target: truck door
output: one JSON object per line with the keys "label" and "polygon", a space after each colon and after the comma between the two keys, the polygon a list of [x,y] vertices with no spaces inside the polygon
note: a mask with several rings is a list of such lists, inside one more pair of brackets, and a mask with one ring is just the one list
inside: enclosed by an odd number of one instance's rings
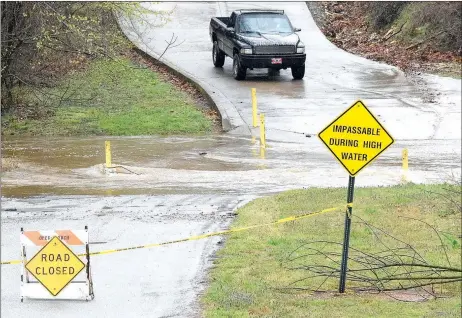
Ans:
{"label": "truck door", "polygon": [[[225,33],[223,39],[223,50],[228,56],[232,57],[233,55],[233,47],[234,47],[233,43],[234,43],[233,39],[236,35],[232,34],[226,30],[224,31]],[[231,27],[235,28],[237,15],[233,12],[229,20],[227,27]]]}

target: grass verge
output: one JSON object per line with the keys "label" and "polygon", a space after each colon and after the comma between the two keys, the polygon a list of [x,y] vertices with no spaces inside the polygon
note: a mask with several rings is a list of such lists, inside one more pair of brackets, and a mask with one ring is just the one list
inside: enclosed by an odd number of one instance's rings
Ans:
{"label": "grass verge", "polygon": [[[331,212],[310,218],[269,227],[258,228],[247,232],[237,232],[229,236],[223,249],[217,253],[217,259],[210,275],[210,286],[203,297],[204,317],[460,317],[460,299],[461,285],[456,283],[449,284],[435,290],[442,298],[420,302],[406,302],[396,300],[384,294],[358,293],[351,292],[356,283],[347,280],[347,293],[343,295],[337,294],[338,278],[332,278],[323,283],[321,290],[332,292],[319,293],[311,292],[321,284],[319,278],[306,279],[307,271],[290,269],[287,262],[289,254],[306,242],[323,240],[342,242],[343,236],[344,212]],[[447,265],[447,261],[437,234],[422,223],[408,218],[418,219],[429,223],[445,234],[442,238],[451,266],[461,268],[460,247],[461,219],[460,210],[460,187],[447,185],[403,185],[383,188],[360,188],[356,190],[350,246],[368,252],[376,252],[382,248],[381,241],[391,246],[401,244],[380,233],[374,234],[358,217],[403,241],[411,243],[430,264]],[[233,227],[238,227],[265,223],[289,216],[336,206],[345,206],[346,189],[309,189],[284,192],[275,196],[258,199],[239,209]],[[306,288],[306,290],[292,290],[282,289],[300,279],[305,279],[293,286]],[[455,199],[456,205],[447,198]],[[310,258],[301,260],[309,262]]]}
{"label": "grass verge", "polygon": [[201,110],[192,97],[169,82],[164,80],[146,66],[133,64],[127,57],[116,60],[104,60],[92,61],[86,69],[75,73],[60,81],[56,87],[40,88],[22,87],[15,93],[22,99],[25,111],[14,114],[8,114],[2,118],[2,135],[64,136],[87,135],[132,135],[201,134],[213,131],[214,118],[208,115],[206,109]]}

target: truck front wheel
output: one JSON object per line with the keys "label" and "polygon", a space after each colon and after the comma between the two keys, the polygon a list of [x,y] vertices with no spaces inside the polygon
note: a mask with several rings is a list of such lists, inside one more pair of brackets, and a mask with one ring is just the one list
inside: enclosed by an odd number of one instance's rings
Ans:
{"label": "truck front wheel", "polygon": [[297,80],[303,79],[303,78],[305,74],[305,65],[303,65],[299,67],[292,67],[291,70],[293,78]]}
{"label": "truck front wheel", "polygon": [[212,57],[214,66],[217,67],[221,67],[224,65],[225,59],[225,54],[219,49],[217,40],[216,42],[215,40],[213,43]]}
{"label": "truck front wheel", "polygon": [[235,54],[233,58],[233,75],[236,80],[244,80],[246,76],[246,68],[241,66],[240,63],[239,55],[237,54]]}

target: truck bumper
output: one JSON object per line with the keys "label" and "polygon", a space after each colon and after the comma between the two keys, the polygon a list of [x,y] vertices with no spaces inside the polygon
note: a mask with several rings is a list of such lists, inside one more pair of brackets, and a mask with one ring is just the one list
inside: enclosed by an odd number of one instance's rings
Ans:
{"label": "truck bumper", "polygon": [[[295,66],[296,67],[304,65],[306,58],[306,54],[275,55],[248,55],[240,54],[240,60],[241,66],[248,68],[273,68],[278,69],[291,67]],[[273,58],[282,59],[282,64],[273,64],[272,61]]]}

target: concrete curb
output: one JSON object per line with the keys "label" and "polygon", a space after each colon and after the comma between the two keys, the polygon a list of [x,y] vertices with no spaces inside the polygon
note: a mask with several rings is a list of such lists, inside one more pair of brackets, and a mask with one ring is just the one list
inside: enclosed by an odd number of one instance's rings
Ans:
{"label": "concrete curb", "polygon": [[[180,69],[173,64],[165,60],[161,61],[158,58],[158,54],[152,51],[148,52],[136,47],[135,50],[144,57],[152,59],[158,64],[165,66],[175,75],[190,83],[204,95],[220,115],[222,123],[222,127],[225,132],[232,132],[247,135],[251,135],[251,131],[247,124],[245,123],[235,106],[217,89],[213,87],[206,82],[196,77],[190,73]],[[135,46],[137,44],[132,42]]]}

